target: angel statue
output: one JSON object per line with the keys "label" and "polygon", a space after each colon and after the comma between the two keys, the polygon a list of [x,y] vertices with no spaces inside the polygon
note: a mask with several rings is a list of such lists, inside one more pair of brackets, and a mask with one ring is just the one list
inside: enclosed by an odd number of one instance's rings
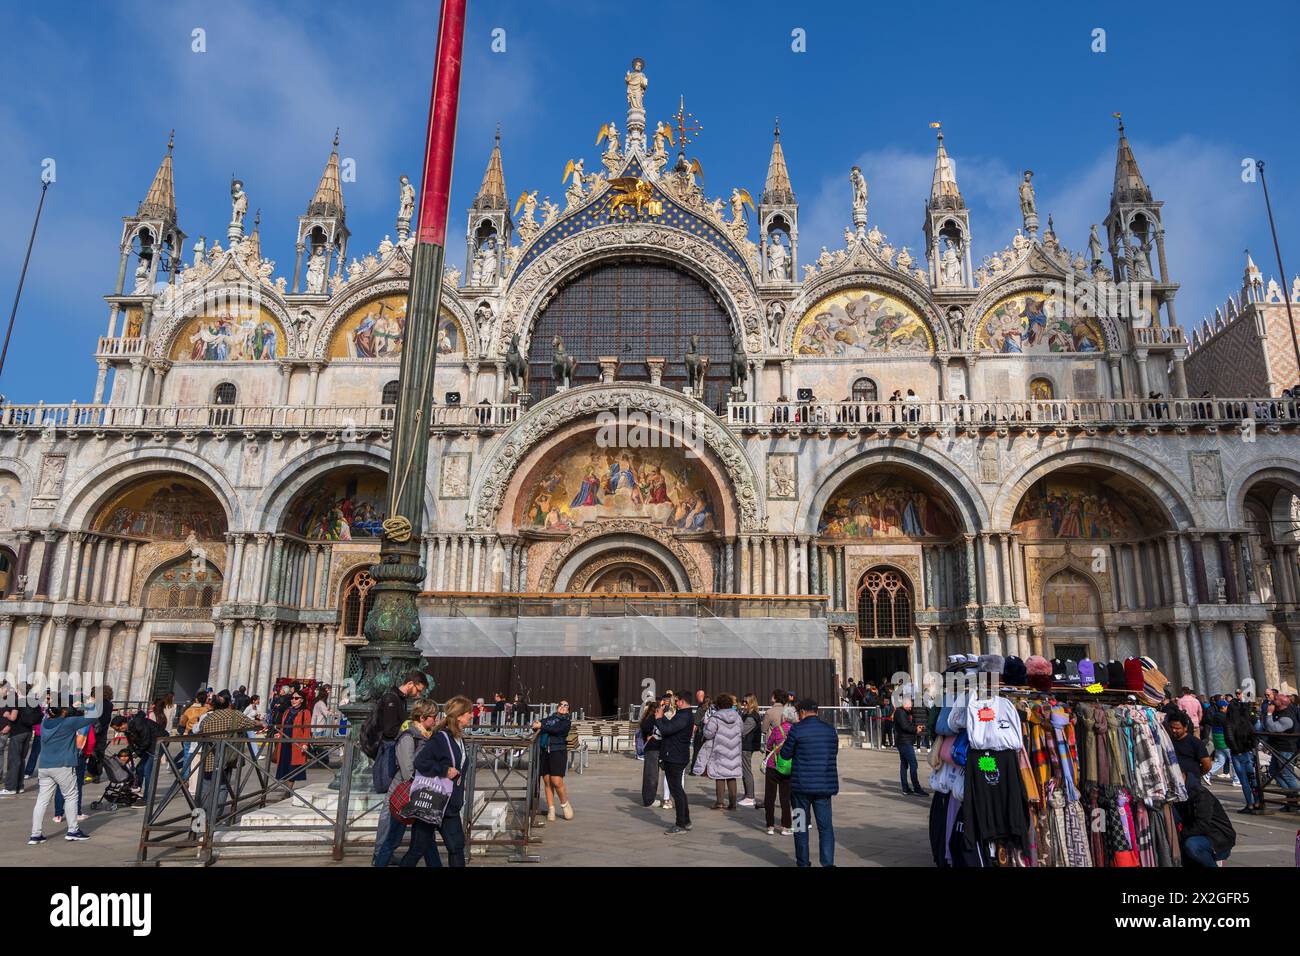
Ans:
{"label": "angel statue", "polygon": [[583,189],[584,173],[584,159],[568,160],[562,179],[562,184],[573,182],[568,191],[575,192],[580,195]]}
{"label": "angel statue", "polygon": [[600,145],[603,140],[608,139],[608,143],[605,156],[617,156],[620,152],[620,144],[618,131],[615,122],[612,120],[600,128],[596,140],[596,145]]}
{"label": "angel statue", "polygon": [[745,223],[744,207],[747,203],[752,211],[756,208],[749,193],[744,188],[734,187],[732,193],[730,204],[732,215],[732,226]]}
{"label": "angel statue", "polygon": [[538,205],[537,190],[530,191],[524,190],[520,195],[514,207],[513,215],[518,217],[521,207],[524,211],[524,215],[519,221],[519,225],[532,225],[535,221],[535,214]]}
{"label": "angel statue", "polygon": [[666,159],[666,153],[665,142],[670,146],[675,145],[672,127],[660,120],[656,126],[653,138],[653,155],[658,159]]}

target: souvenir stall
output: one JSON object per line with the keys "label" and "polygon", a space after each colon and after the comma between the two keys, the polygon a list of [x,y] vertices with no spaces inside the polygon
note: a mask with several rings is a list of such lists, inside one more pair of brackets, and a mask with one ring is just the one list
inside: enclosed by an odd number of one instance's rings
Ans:
{"label": "souvenir stall", "polygon": [[1181,862],[1172,804],[1187,800],[1184,779],[1157,705],[1167,681],[1148,657],[1108,663],[1047,661],[1036,656],[1026,661],[989,655],[951,658],[946,672],[945,706],[930,708],[929,725],[934,742],[930,751],[932,801],[929,827],[933,857],[937,866],[1113,867],[1178,866]]}

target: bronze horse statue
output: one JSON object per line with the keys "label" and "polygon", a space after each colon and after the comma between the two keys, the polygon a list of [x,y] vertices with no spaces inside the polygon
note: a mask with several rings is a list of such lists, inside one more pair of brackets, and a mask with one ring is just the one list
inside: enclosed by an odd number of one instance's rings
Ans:
{"label": "bronze horse statue", "polygon": [[748,373],[748,363],[743,340],[740,334],[736,333],[733,337],[733,349],[731,359],[731,387],[738,389],[743,387],[746,381]]}
{"label": "bronze horse statue", "polygon": [[565,352],[562,337],[556,335],[553,340],[554,355],[552,369],[554,378],[557,386],[568,387],[572,385],[572,381],[578,365],[578,357],[569,355]]}
{"label": "bronze horse statue", "polygon": [[684,357],[688,388],[697,393],[702,386],[706,367],[706,363],[699,351],[699,335],[692,335],[690,339],[690,345]]}
{"label": "bronze horse statue", "polygon": [[519,335],[516,333],[511,336],[510,344],[506,354],[506,371],[510,380],[510,384],[514,387],[523,389],[527,370],[527,363],[521,353],[519,346]]}

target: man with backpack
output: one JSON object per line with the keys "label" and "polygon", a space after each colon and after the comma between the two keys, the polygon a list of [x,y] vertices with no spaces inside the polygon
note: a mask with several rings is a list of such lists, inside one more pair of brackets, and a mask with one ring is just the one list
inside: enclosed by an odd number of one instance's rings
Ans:
{"label": "man with backpack", "polygon": [[[411,670],[404,677],[401,684],[389,688],[379,699],[360,728],[360,743],[363,753],[374,761],[371,770],[374,793],[386,794],[397,771],[395,746],[407,717],[407,703],[410,699],[422,697],[428,688],[428,678],[420,670]],[[385,845],[391,820],[387,801],[383,799],[380,803],[375,846],[379,848]]]}

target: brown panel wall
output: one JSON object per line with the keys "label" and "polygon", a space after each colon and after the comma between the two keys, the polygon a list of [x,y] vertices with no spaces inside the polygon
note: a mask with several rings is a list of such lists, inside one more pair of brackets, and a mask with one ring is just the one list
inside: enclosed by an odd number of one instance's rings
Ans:
{"label": "brown panel wall", "polygon": [[629,705],[640,701],[643,678],[653,678],[657,694],[671,688],[692,697],[696,689],[703,689],[711,696],[724,692],[742,696],[753,693],[765,707],[773,690],[777,688],[794,692],[802,697],[812,697],[824,705],[834,705],[838,700],[834,680],[834,662],[828,659],[665,658],[661,657],[622,657],[619,663],[619,714],[625,713]]}
{"label": "brown panel wall", "polygon": [[601,709],[597,698],[593,667],[589,657],[577,657],[548,656],[544,657],[516,657],[511,660],[509,694],[521,693],[529,703],[551,703],[563,698],[568,700],[572,708],[582,710],[588,715],[599,715]]}
{"label": "brown panel wall", "polygon": [[511,659],[502,657],[441,657],[425,659],[424,668],[431,676],[435,685],[430,695],[439,702],[444,702],[456,695],[464,695],[473,700],[480,696],[490,702],[495,691],[506,692],[509,685]]}

